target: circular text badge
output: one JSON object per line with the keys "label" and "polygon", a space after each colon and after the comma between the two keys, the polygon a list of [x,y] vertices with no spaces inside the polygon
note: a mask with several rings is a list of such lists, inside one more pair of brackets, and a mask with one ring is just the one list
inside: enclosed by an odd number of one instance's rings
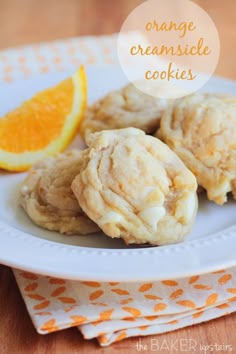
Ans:
{"label": "circular text badge", "polygon": [[133,83],[137,88],[152,96],[164,98],[178,98],[192,93],[200,89],[210,78],[214,72],[218,62],[220,51],[220,42],[217,30],[212,20],[206,12],[200,7],[191,1],[187,0],[148,0],[133,10],[126,19],[122,26],[121,30],[118,37],[118,55],[121,66],[129,81]]}

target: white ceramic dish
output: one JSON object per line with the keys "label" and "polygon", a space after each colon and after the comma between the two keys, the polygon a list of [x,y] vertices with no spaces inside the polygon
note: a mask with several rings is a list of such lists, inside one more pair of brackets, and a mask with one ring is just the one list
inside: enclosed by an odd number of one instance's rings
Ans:
{"label": "white ceramic dish", "polygon": [[[220,207],[206,200],[204,196],[200,196],[200,205],[195,226],[186,241],[180,244],[158,247],[148,247],[142,248],[126,247],[121,240],[113,240],[103,235],[79,236],[63,236],[56,233],[43,230],[33,225],[18,204],[18,197],[19,185],[25,175],[0,172],[0,263],[37,273],[71,279],[95,280],[104,281],[142,281],[166,279],[188,276],[213,271],[227,267],[236,266],[236,203],[232,199],[225,205]],[[29,97],[35,92],[57,82],[72,72],[68,72],[38,75],[26,80],[16,81],[10,85],[1,84],[1,95],[0,116],[17,105],[23,100]],[[119,67],[108,65],[101,66],[94,65],[87,68],[89,95],[89,102],[93,101],[112,89],[117,88],[125,84],[126,80]],[[236,95],[236,83],[231,81],[213,77],[203,91],[225,92]],[[78,140],[76,144],[81,145]]]}

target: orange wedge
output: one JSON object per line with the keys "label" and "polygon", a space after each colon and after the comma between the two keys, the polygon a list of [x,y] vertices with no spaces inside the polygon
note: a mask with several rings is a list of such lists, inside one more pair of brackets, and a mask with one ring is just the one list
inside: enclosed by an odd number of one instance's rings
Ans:
{"label": "orange wedge", "polygon": [[67,79],[61,82],[56,86],[39,93],[34,96],[29,100],[24,102],[21,106],[10,112],[0,119],[0,168],[12,171],[23,171],[29,169],[31,165],[47,156],[52,156],[59,152],[64,150],[77,133],[79,125],[82,119],[86,105],[87,98],[86,75],[82,65],[75,74]]}

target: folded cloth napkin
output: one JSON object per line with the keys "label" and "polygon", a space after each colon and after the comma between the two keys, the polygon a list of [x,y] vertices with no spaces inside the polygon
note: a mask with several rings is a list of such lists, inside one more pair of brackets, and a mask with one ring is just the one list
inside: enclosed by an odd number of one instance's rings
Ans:
{"label": "folded cloth napkin", "polygon": [[30,273],[14,269],[14,274],[29,313],[38,333],[44,334],[70,327],[77,326],[85,339],[96,338],[102,347],[129,337],[163,333],[219,317],[230,313],[236,310],[236,267],[226,270],[222,270],[212,273],[174,280],[169,280],[141,283],[130,283],[114,282],[104,283],[93,281],[75,281],[59,279]]}

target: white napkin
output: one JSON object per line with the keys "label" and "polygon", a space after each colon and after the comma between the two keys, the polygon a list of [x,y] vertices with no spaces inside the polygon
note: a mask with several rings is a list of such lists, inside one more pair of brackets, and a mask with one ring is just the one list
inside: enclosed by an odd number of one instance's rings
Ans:
{"label": "white napkin", "polygon": [[115,282],[105,283],[86,281],[73,281],[53,278],[16,270],[14,272],[17,282],[31,318],[38,333],[44,334],[70,327],[77,326],[86,340],[96,337],[101,346],[105,346],[128,337],[149,335],[167,332],[222,316],[230,313],[236,310],[236,267],[228,270],[222,270],[209,274],[193,276],[189,278],[142,283],[122,283]]}

